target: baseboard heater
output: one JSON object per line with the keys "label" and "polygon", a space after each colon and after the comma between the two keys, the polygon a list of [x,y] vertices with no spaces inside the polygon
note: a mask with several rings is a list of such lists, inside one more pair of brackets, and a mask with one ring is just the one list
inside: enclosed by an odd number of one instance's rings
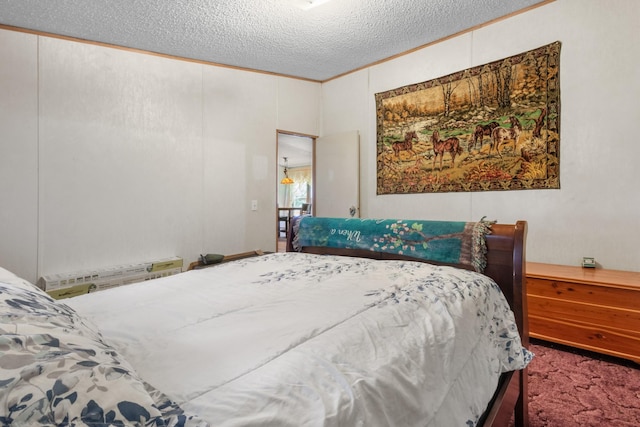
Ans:
{"label": "baseboard heater", "polygon": [[94,269],[67,273],[61,273],[41,276],[36,285],[56,299],[66,298],[147,280],[168,276],[182,272],[183,264],[183,259],[178,257],[172,257],[143,263],[120,265],[98,269]]}

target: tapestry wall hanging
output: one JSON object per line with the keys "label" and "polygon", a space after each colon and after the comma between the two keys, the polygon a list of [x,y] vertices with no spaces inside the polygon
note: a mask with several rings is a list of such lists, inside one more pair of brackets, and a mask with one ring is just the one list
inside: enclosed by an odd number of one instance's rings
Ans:
{"label": "tapestry wall hanging", "polygon": [[559,189],[560,85],[559,69],[560,41],[524,53],[428,81],[375,94],[377,123],[377,194],[397,194],[530,189]]}

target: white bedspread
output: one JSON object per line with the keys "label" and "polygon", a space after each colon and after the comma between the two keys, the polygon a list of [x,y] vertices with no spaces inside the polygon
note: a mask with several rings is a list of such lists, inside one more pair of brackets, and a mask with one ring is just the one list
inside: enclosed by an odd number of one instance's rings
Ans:
{"label": "white bedspread", "polygon": [[474,426],[494,392],[500,372],[525,367],[531,355],[522,350],[512,314],[497,285],[484,276],[468,271],[403,261],[383,261],[292,253],[262,256],[69,299],[64,301],[97,325],[106,340],[122,353],[143,379],[175,400],[180,406],[217,426]]}

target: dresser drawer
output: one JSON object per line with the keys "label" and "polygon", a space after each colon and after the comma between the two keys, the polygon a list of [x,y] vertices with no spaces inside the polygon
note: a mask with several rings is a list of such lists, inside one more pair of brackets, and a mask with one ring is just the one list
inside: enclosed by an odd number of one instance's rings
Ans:
{"label": "dresser drawer", "polygon": [[529,293],[528,296],[528,309],[531,316],[578,322],[588,324],[605,325],[609,328],[622,331],[627,331],[627,333],[640,337],[640,311],[636,310],[632,310],[605,305],[578,302],[567,300],[537,296]]}
{"label": "dresser drawer", "polygon": [[640,287],[636,290],[627,288],[620,288],[603,285],[578,283],[566,281],[536,278],[527,277],[527,294],[534,295],[560,300],[580,302],[593,303],[600,305],[635,310],[640,310]]}
{"label": "dresser drawer", "polygon": [[530,337],[536,338],[610,355],[627,359],[640,363],[640,337],[637,333],[629,334],[625,332],[612,329],[605,326],[584,324],[580,322],[569,322],[546,317],[541,317],[529,314]]}

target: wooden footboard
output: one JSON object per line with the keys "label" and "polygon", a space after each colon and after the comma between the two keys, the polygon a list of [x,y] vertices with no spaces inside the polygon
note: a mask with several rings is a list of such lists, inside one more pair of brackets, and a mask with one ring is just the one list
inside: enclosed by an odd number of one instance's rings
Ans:
{"label": "wooden footboard", "polygon": [[[526,221],[517,221],[516,224],[492,224],[491,233],[486,237],[487,249],[487,263],[484,274],[492,278],[501,288],[514,313],[523,345],[528,348],[529,344],[529,329],[528,324],[525,273],[525,253],[527,226]],[[478,425],[501,427],[507,426],[513,414],[516,427],[528,427],[528,400],[527,373],[525,369],[519,371],[503,374],[498,388],[490,405]],[[402,259],[424,262],[424,260],[393,254],[363,250],[356,250],[339,248],[308,246],[300,248],[300,252],[361,257],[376,259]],[[287,240],[287,251],[293,251],[294,227],[295,221],[292,221]],[[453,265],[462,268],[469,267],[458,265]]]}
{"label": "wooden footboard", "polygon": [[[503,291],[513,311],[520,334],[523,346],[529,348],[528,308],[527,307],[525,271],[526,261],[526,245],[527,223],[519,220],[515,225],[493,224],[492,233],[487,236],[487,266],[484,273],[493,278]],[[493,401],[492,405],[488,408],[485,426],[507,426],[511,415],[514,414],[514,423],[516,427],[528,427],[528,386],[527,369],[504,375]]]}

